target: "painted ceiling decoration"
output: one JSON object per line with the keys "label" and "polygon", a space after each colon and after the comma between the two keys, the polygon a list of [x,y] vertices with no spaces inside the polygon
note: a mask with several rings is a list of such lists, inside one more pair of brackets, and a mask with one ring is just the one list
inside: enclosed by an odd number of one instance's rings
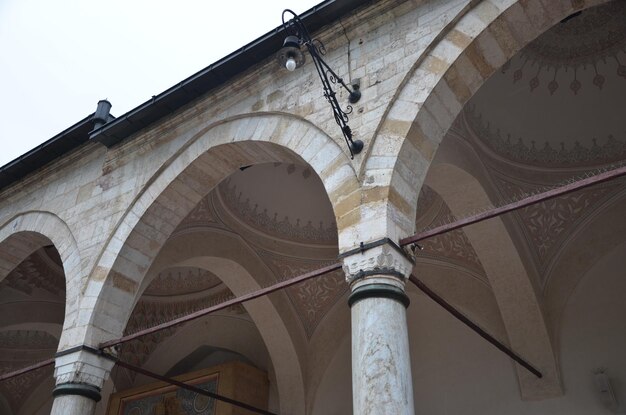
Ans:
{"label": "painted ceiling decoration", "polygon": [[543,34],[513,57],[502,69],[494,74],[473,96],[458,119],[455,128],[466,128],[486,154],[515,164],[548,168],[594,168],[626,159],[626,94],[626,2],[616,1],[586,10],[562,22]]}
{"label": "painted ceiling decoration", "polygon": [[[546,271],[558,254],[571,234],[586,218],[590,216],[610,198],[615,196],[616,191],[624,182],[620,180],[594,186],[584,190],[565,195],[523,208],[512,213],[523,232],[533,255],[533,260],[538,270],[542,286],[545,286]],[[545,190],[545,185],[534,185],[516,180],[494,173],[493,176],[501,193],[507,196],[515,194],[531,194],[541,190]]]}
{"label": "painted ceiling decoration", "polygon": [[[607,5],[588,9],[571,16],[555,26],[524,48],[519,56],[509,61],[500,71],[511,78],[514,83],[526,82],[531,92],[540,87],[547,89],[551,95],[564,88],[574,97],[582,88],[594,87],[601,90],[604,86],[611,87],[616,80],[626,81],[626,2],[612,2]],[[611,82],[607,82],[608,73],[614,73],[618,78],[612,77]]]}
{"label": "painted ceiling decoration", "polygon": [[[348,286],[345,281],[345,276],[341,270],[336,271],[293,286],[286,289],[287,294],[298,315],[309,339],[312,335],[322,319],[330,309],[348,290]],[[268,252],[261,252],[260,255],[274,272],[278,280],[288,279],[333,264],[337,260],[312,260],[289,257]]]}
{"label": "painted ceiling decoration", "polygon": [[[28,257],[13,270],[0,284],[0,288],[9,287],[29,295],[39,289],[59,297],[61,300],[65,293],[65,279],[62,269],[57,265],[55,266],[58,256],[55,249],[53,254],[51,254],[49,249],[40,249]],[[48,255],[55,255],[52,258]]]}
{"label": "painted ceiling decoration", "polygon": [[590,167],[604,165],[618,162],[626,158],[626,137],[618,138],[611,134],[601,138],[592,137],[587,139],[577,139],[572,142],[571,137],[565,137],[555,146],[549,141],[538,141],[534,139],[526,139],[522,137],[513,137],[510,132],[497,128],[479,112],[476,106],[468,105],[457,119],[456,124],[464,124],[462,128],[470,129],[472,136],[487,147],[488,151],[514,162],[533,166],[550,167]]}
{"label": "painted ceiling decoration", "polygon": [[[486,173],[487,180],[483,183],[496,206],[548,189],[568,179],[584,177],[590,171],[610,168],[626,161],[626,59],[626,2],[611,2],[573,15],[540,36],[516,55],[482,86],[460,113],[448,135],[466,142],[476,150],[475,168]],[[545,287],[549,271],[577,229],[611,201],[622,181],[615,181],[526,207],[509,215],[512,234],[520,244],[528,247],[529,264],[534,267],[541,286]],[[440,241],[433,246],[424,245],[424,255],[443,255],[450,262],[465,260],[465,266],[471,268],[471,245],[460,240],[458,235],[456,243]],[[426,187],[420,196],[421,210],[417,218],[420,225],[420,214],[425,215],[428,200],[435,200]],[[433,212],[428,213],[430,220],[436,223],[449,221],[449,214],[440,210],[438,219],[433,219]]]}
{"label": "painted ceiling decoration", "polygon": [[[324,246],[336,246],[337,234],[334,215],[321,181],[309,168],[294,164],[270,163],[249,167],[230,176],[200,202],[196,208],[184,219],[177,229],[181,230],[199,226],[209,229],[227,229],[239,234],[251,229],[267,240],[267,246],[248,240],[249,245],[274,273],[277,280],[293,277],[336,262],[336,251],[329,255],[308,250],[306,254],[314,257],[300,258],[289,254],[301,243]],[[285,291],[309,338],[330,309],[347,290],[344,276],[339,271],[292,287]],[[155,291],[167,292],[167,287],[157,288],[163,284],[172,285],[179,275],[165,275],[161,273],[146,291],[146,295]],[[294,247],[283,252],[270,240],[279,239]],[[197,276],[203,284],[209,284],[203,277]],[[269,192],[267,182],[272,184]],[[283,193],[289,195],[286,200]]]}
{"label": "painted ceiling decoration", "polygon": [[[144,294],[134,308],[125,330],[125,334],[130,334],[189,314],[234,298],[232,292],[213,274],[205,270],[189,267],[178,267],[165,270],[158,275],[145,290]],[[132,364],[140,366],[144,364],[160,343],[176,333],[179,327],[171,327],[142,337],[122,345],[119,352],[122,359]],[[115,380],[118,386],[123,385],[130,386],[136,377],[136,373],[123,370],[114,373]],[[241,304],[224,309],[221,313],[229,313],[241,316],[247,314]],[[177,281],[185,281],[182,285],[174,288],[170,294],[166,295],[166,290],[176,284]],[[191,299],[184,297],[199,292],[204,293],[202,297]]]}
{"label": "painted ceiling decoration", "polygon": [[42,350],[47,351],[49,350],[56,351],[58,341],[55,337],[48,333],[43,331],[29,330],[9,330],[0,332],[0,349],[6,349],[29,350]]}
{"label": "painted ceiling decoration", "polygon": [[[421,241],[420,245],[423,249],[419,251],[418,257],[434,259],[454,263],[473,272],[473,274],[481,276],[482,280],[487,281],[484,269],[480,260],[465,233],[461,228],[447,233]],[[427,185],[423,185],[418,199],[416,229],[430,229],[456,219],[441,197]]]}
{"label": "painted ceiling decoration", "polygon": [[[336,245],[337,233],[334,215],[321,180],[307,167],[293,164],[273,163],[271,164],[256,165],[232,175],[218,186],[220,199],[228,210],[239,220],[251,227],[270,236],[295,242]],[[267,183],[273,184],[268,188]]]}
{"label": "painted ceiling decoration", "polygon": [[203,226],[218,223],[218,220],[213,210],[212,204],[210,200],[210,194],[200,200],[196,207],[186,216],[180,225],[179,223],[178,229],[189,228],[196,226]]}
{"label": "painted ceiling decoration", "polygon": [[[34,330],[7,330],[0,333],[0,373],[5,373],[22,368],[53,356],[57,349],[58,341],[55,337],[46,332]],[[51,378],[53,371],[52,366],[22,375],[0,383],[0,392],[7,400],[15,414],[24,403],[24,399],[43,381]]]}
{"label": "painted ceiling decoration", "polygon": [[168,296],[181,296],[210,290],[221,284],[221,280],[217,276],[206,270],[190,267],[177,267],[169,268],[161,272],[154,278],[146,289],[143,294],[147,296],[161,297]]}
{"label": "painted ceiling decoration", "polygon": [[[19,409],[23,406],[29,396],[35,388],[47,379],[52,379],[54,370],[53,367],[47,367],[36,371],[30,372],[3,382],[0,386],[0,393],[6,398],[9,405],[14,413],[19,413]],[[0,362],[0,372],[7,373],[11,371],[20,369],[36,362],[29,362],[15,361],[8,365],[5,365],[4,362]]]}

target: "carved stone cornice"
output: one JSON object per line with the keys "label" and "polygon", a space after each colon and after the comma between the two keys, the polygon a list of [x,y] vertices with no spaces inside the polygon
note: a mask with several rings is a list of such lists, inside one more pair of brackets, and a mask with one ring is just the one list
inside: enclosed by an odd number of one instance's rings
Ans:
{"label": "carved stone cornice", "polygon": [[365,278],[381,276],[388,277],[394,277],[403,282],[407,279],[412,270],[413,264],[401,250],[395,245],[389,242],[386,242],[376,246],[370,247],[343,257],[343,269],[346,276],[346,281],[351,285]]}

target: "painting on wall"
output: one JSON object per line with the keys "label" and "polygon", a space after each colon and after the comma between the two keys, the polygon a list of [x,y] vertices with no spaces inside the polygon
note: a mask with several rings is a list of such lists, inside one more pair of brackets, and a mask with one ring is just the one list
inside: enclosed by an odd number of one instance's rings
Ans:
{"label": "painting on wall", "polygon": [[[107,415],[236,415],[250,412],[224,402],[216,400],[189,390],[180,388],[163,382],[156,382],[112,394],[108,406]],[[232,362],[177,376],[174,379],[232,399],[238,400],[265,410],[268,403],[268,383],[267,374],[263,371],[241,362]]]}
{"label": "painting on wall", "polygon": [[[214,399],[191,391],[173,386],[165,386],[143,391],[127,391],[131,394],[122,393],[117,398],[117,402],[111,402],[110,409],[117,409],[108,413],[111,415],[181,415],[185,414],[210,415],[216,415],[216,403]],[[217,393],[218,387],[219,373],[214,373],[186,382],[211,392]]]}

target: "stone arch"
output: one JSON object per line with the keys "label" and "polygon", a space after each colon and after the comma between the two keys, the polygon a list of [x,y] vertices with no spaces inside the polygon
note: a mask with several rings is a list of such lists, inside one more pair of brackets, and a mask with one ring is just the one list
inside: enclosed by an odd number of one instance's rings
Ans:
{"label": "stone arch", "polygon": [[81,256],[75,239],[72,232],[66,223],[53,213],[42,211],[30,211],[16,215],[0,226],[0,282],[4,279],[16,266],[37,250],[45,246],[52,245],[56,248],[62,260],[65,277],[66,301],[64,327],[72,325],[76,317],[78,306],[77,299],[82,283]]}
{"label": "stone arch", "polygon": [[[236,297],[258,289],[264,281],[261,277],[251,275],[255,271],[265,274],[269,274],[261,260],[254,255],[244,255],[244,259],[238,256],[241,251],[243,242],[240,237],[229,232],[208,232],[199,230],[175,235],[166,243],[149,271],[149,275],[156,275],[160,270],[174,266],[194,267],[209,270],[221,280]],[[243,304],[254,323],[267,349],[276,378],[281,412],[289,413],[305,413],[305,398],[303,358],[299,353],[304,347],[294,338],[293,331],[285,322],[286,313],[279,312],[277,298],[263,297]],[[213,246],[212,250],[207,250],[207,245]],[[143,284],[144,290],[148,284]]]}
{"label": "stone arch", "polygon": [[[157,171],[135,198],[106,244],[91,274],[83,299],[86,305],[82,311],[87,314],[80,319],[86,323],[73,329],[77,334],[68,333],[68,337],[94,345],[101,341],[119,336],[124,327],[120,322],[125,314],[119,311],[122,305],[132,301],[138,291],[140,282],[159,250],[178,224],[204,196],[221,180],[240,167],[266,162],[296,162],[309,164],[321,178],[334,210],[339,230],[343,205],[351,203],[359,188],[355,172],[347,157],[333,140],[315,125],[298,117],[276,113],[259,113],[238,116],[206,126],[195,135],[165,163]],[[96,302],[106,312],[97,325],[93,325],[93,306]],[[340,245],[347,236],[339,232]]]}
{"label": "stone arch", "polygon": [[[540,292],[537,292],[531,276],[527,272],[519,252],[500,217],[491,219],[465,228],[465,233],[481,261],[495,298],[512,348],[542,372],[543,377],[538,379],[523,368],[516,366],[522,397],[526,399],[543,399],[561,395],[562,391],[558,367],[548,327],[544,315]],[[431,167],[428,177],[428,183],[444,200],[455,216],[459,216],[470,210],[477,210],[492,203],[479,180],[453,164],[441,163]]]}
{"label": "stone arch", "polygon": [[427,172],[442,139],[465,104],[492,74],[532,40],[566,17],[581,10],[604,3],[611,0],[558,0],[550,1],[492,0],[471,2],[451,22],[419,58],[407,75],[379,126],[363,169],[364,193],[373,195],[371,204],[390,218],[385,225],[387,235],[397,240],[414,232],[414,219],[418,194]]}
{"label": "stone arch", "polygon": [[[27,259],[40,249],[49,246],[54,246],[61,259],[64,277],[57,279],[55,274],[54,292],[44,289],[38,290],[39,284],[49,274],[31,275],[29,265],[21,266],[18,273],[9,278],[24,277],[28,282],[28,289],[0,305],[0,331],[5,335],[15,335],[16,340],[22,338],[27,349],[30,342],[46,346],[40,349],[26,350],[8,347],[36,360],[52,357],[59,346],[59,339],[62,327],[71,324],[76,315],[78,293],[82,282],[80,253],[72,232],[66,223],[53,213],[42,211],[28,211],[19,213],[0,225],[0,281],[2,281]],[[51,368],[45,368],[39,372],[9,380],[2,386],[11,391],[11,405],[17,405],[15,409],[18,414],[39,412],[48,410],[52,402],[51,390],[54,386]],[[18,357],[5,356],[21,366],[26,366],[27,362]],[[44,343],[39,343],[38,339],[43,339]]]}

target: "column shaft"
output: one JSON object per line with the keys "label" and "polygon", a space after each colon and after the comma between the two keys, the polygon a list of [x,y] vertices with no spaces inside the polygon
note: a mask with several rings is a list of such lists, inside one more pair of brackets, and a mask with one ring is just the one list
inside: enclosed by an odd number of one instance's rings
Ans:
{"label": "column shaft", "polygon": [[96,401],[87,397],[78,395],[64,395],[55,397],[50,415],[92,415],[95,413],[96,405]]}
{"label": "column shaft", "polygon": [[414,409],[412,382],[405,305],[395,299],[370,297],[362,299],[354,303],[351,308],[352,334],[353,413],[361,415],[413,415]]}

